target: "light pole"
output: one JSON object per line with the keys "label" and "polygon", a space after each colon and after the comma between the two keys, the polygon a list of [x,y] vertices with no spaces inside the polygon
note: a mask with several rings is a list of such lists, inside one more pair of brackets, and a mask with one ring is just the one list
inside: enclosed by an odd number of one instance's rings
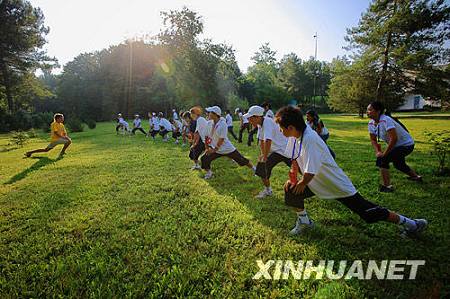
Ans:
{"label": "light pole", "polygon": [[315,110],[315,105],[316,81],[316,69],[317,51],[317,40],[318,36],[317,35],[317,31],[313,37],[315,40],[315,49],[314,56],[313,73],[314,71],[313,80],[313,107]]}

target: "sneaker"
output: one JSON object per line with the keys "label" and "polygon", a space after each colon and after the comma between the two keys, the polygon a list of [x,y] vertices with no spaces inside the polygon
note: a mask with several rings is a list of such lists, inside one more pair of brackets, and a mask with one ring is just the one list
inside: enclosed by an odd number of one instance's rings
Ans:
{"label": "sneaker", "polygon": [[416,228],[412,230],[408,229],[409,228],[404,227],[401,233],[401,236],[406,238],[407,237],[414,237],[418,235],[420,233],[425,230],[428,225],[428,224],[427,220],[423,219],[414,219],[416,226]]}
{"label": "sneaker", "polygon": [[423,182],[423,180],[421,176],[418,176],[414,177],[407,177],[407,179],[412,181],[419,182]]}
{"label": "sneaker", "polygon": [[379,191],[382,192],[386,193],[390,193],[394,192],[394,189],[392,185],[387,186],[381,185],[380,186]]}
{"label": "sneaker", "polygon": [[301,217],[298,217],[297,220],[295,227],[290,231],[289,235],[291,235],[292,236],[301,234],[302,230],[302,227],[301,227],[303,224],[305,228],[313,228],[314,226],[314,221],[310,218],[309,217],[309,222],[307,223],[302,222]]}
{"label": "sneaker", "polygon": [[207,180],[211,178],[213,174],[212,171],[209,171],[205,174],[204,179]]}
{"label": "sneaker", "polygon": [[266,197],[274,195],[273,194],[273,193],[272,189],[263,188],[265,189],[259,193],[256,197],[258,199],[262,199]]}
{"label": "sneaker", "polygon": [[197,164],[193,166],[192,165],[191,170],[201,170],[201,166]]}

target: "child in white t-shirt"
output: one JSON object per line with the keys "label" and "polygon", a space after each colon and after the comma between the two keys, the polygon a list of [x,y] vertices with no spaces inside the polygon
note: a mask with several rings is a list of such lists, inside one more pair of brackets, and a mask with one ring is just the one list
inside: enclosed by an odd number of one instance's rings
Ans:
{"label": "child in white t-shirt", "polygon": [[[380,221],[385,221],[397,224],[402,224],[404,228],[402,234],[406,236],[416,235],[426,228],[428,222],[424,219],[411,219],[370,202],[362,197],[342,170],[335,162],[323,140],[309,127],[305,123],[300,108],[288,106],[281,109],[276,116],[276,120],[285,136],[290,138],[286,150],[286,154],[291,155],[292,167],[289,180],[285,184],[285,203],[296,208],[298,217],[295,225],[290,234],[300,234],[303,225],[313,227],[313,222],[308,216],[304,207],[304,199],[315,195],[322,199],[336,199],[358,215],[369,224]],[[301,180],[296,179],[298,172],[303,174]]]}

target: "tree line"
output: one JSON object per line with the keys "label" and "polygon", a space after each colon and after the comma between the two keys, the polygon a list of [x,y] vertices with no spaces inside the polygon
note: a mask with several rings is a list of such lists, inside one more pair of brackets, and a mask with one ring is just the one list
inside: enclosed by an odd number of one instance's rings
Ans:
{"label": "tree line", "polygon": [[[158,35],[134,38],[95,52],[82,53],[63,66],[62,72],[56,76],[51,70],[58,66],[56,59],[48,57],[42,49],[49,30],[44,24],[44,16],[41,10],[22,0],[2,0],[0,6],[0,113],[12,122],[20,114],[58,111],[83,120],[108,121],[118,112],[130,117],[134,113],[142,114],[152,111],[168,111],[173,108],[185,109],[193,105],[217,105],[230,109],[268,102],[276,108],[293,102],[308,107],[314,103],[321,109],[331,108],[337,111],[361,113],[371,99],[381,99],[390,109],[402,104],[405,93],[416,92],[435,100],[449,100],[449,49],[444,47],[450,33],[449,8],[444,1],[429,1],[377,0],[372,2],[356,27],[348,29],[347,38],[349,57],[337,57],[330,62],[318,61],[313,59],[303,60],[293,53],[288,54],[278,61],[275,53],[267,43],[261,45],[252,58],[253,63],[245,73],[239,69],[232,46],[200,38],[204,28],[202,17],[188,8],[160,13],[164,25]],[[35,75],[37,69],[41,70],[42,76]]]}

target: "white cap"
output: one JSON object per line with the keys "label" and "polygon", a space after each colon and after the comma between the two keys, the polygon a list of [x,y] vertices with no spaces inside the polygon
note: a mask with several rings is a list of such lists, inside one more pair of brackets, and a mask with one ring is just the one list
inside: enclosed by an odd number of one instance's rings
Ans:
{"label": "white cap", "polygon": [[235,113],[238,113],[240,110],[240,108],[236,108],[235,111]]}
{"label": "white cap", "polygon": [[205,109],[208,112],[212,112],[219,116],[221,116],[221,108],[217,106],[211,106],[213,107],[209,107]]}
{"label": "white cap", "polygon": [[254,116],[263,116],[265,111],[263,107],[255,105],[256,106],[251,106],[246,114],[244,114],[244,117],[247,118]]}

